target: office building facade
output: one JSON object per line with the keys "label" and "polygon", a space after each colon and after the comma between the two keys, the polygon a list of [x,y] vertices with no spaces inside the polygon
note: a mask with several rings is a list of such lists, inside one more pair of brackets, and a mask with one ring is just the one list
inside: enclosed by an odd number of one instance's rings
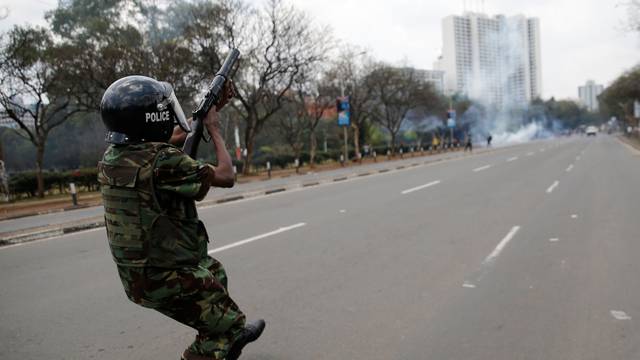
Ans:
{"label": "office building facade", "polygon": [[509,17],[501,15],[490,17],[485,14],[468,12],[463,15],[452,15],[442,19],[443,41],[442,53],[434,65],[435,69],[444,71],[444,89],[446,94],[460,93],[489,105],[500,107],[509,107],[525,105],[533,99],[542,95],[542,73],[540,43],[540,26],[538,18],[530,18],[520,15]]}
{"label": "office building facade", "polygon": [[604,89],[604,85],[597,84],[592,80],[588,80],[584,86],[579,86],[578,91],[580,102],[587,110],[594,112],[598,111],[599,107],[598,99],[597,97],[602,93]]}

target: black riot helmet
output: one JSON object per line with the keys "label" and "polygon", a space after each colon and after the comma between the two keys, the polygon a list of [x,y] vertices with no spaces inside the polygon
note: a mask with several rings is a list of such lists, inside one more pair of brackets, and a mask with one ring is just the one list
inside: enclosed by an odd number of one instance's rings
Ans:
{"label": "black riot helmet", "polygon": [[139,142],[166,142],[170,139],[176,122],[186,133],[191,131],[189,124],[170,84],[165,82],[161,82],[145,76],[127,76],[116,81],[110,85],[104,94],[101,103],[101,116],[107,130],[106,142],[117,144],[127,144]]}

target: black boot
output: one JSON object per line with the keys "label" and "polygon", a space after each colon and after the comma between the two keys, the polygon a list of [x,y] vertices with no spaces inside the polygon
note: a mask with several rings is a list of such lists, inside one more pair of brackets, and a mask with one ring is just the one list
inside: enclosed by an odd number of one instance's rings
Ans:
{"label": "black boot", "polygon": [[266,325],[264,320],[261,319],[247,324],[246,325],[238,339],[234,342],[225,359],[226,360],[234,360],[238,359],[240,355],[242,350],[247,344],[252,342],[258,339],[262,333]]}

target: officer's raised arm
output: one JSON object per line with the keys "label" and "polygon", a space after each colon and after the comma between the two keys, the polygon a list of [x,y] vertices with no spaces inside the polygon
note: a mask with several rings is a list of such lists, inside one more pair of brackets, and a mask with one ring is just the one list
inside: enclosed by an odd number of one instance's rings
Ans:
{"label": "officer's raised arm", "polygon": [[217,111],[221,110],[234,95],[232,81],[227,81],[225,85],[224,93],[223,97],[218,105],[211,108],[204,120],[204,124],[211,137],[218,162],[217,166],[209,165],[209,169],[206,180],[210,186],[229,188],[234,186],[234,172],[231,157],[226,148],[225,142],[220,132],[220,125]]}

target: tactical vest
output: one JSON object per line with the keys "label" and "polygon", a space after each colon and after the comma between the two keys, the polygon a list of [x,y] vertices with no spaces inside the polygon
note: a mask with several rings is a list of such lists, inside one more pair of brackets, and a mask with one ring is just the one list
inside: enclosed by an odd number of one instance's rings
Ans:
{"label": "tactical vest", "polygon": [[98,180],[100,184],[105,212],[105,222],[109,244],[113,258],[118,266],[131,267],[149,267],[172,268],[195,265],[206,255],[208,238],[204,226],[198,219],[195,210],[195,202],[190,199],[182,199],[193,208],[189,217],[186,211],[175,211],[175,209],[163,209],[159,203],[154,183],[154,171],[158,156],[162,150],[172,146],[164,143],[145,143],[137,145],[111,146],[99,164]]}

